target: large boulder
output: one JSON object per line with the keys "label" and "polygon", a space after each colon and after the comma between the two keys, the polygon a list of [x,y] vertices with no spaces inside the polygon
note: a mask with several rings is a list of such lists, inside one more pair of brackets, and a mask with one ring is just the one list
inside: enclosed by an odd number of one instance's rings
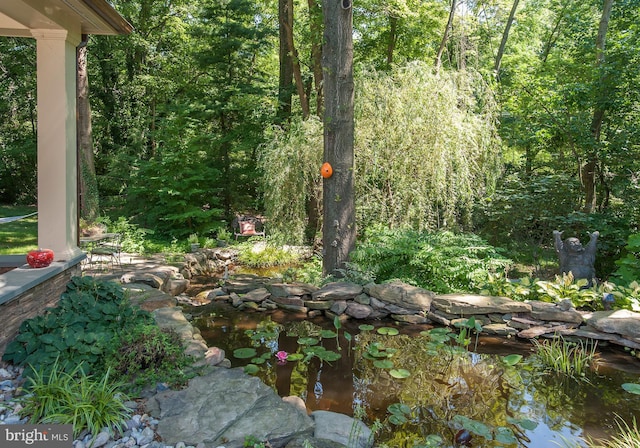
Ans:
{"label": "large boulder", "polygon": [[373,437],[370,429],[361,421],[345,415],[328,411],[316,410],[311,415],[315,423],[315,428],[314,437],[321,439],[327,439],[352,448],[368,448],[373,445],[372,441]]}
{"label": "large boulder", "polygon": [[289,440],[299,435],[307,434],[311,437],[314,427],[313,420],[294,406],[282,400],[276,393],[257,378],[247,375],[240,369],[230,369],[214,367],[207,375],[197,377],[191,380],[187,388],[182,390],[161,392],[150,399],[149,410],[152,414],[160,419],[157,430],[166,445],[174,445],[181,441],[194,446],[201,442],[208,446],[224,446],[228,448],[242,448],[245,438],[252,436],[260,440],[268,440],[272,447],[276,448],[285,446]]}
{"label": "large boulder", "polygon": [[[431,307],[432,301],[435,295],[434,293],[425,289],[413,286],[400,281],[392,281],[392,282],[381,284],[370,284],[365,287],[365,292],[374,298],[386,303],[410,310],[428,312]],[[403,314],[396,310],[392,310],[393,314]]]}

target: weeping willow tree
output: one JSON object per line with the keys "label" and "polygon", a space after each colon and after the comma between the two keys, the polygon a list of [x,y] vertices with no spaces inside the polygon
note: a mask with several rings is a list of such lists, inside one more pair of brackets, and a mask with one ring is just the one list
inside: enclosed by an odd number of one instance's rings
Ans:
{"label": "weeping willow tree", "polygon": [[[371,73],[361,76],[356,85],[355,151],[356,167],[355,180],[357,221],[359,230],[380,223],[393,228],[411,227],[417,230],[432,230],[440,228],[466,229],[470,226],[474,204],[493,190],[500,169],[499,142],[496,131],[496,105],[491,91],[478,74],[465,71],[433,73],[433,68],[425,64],[414,63],[392,73]],[[312,216],[321,216],[321,179],[319,172],[323,154],[322,123],[314,117],[306,121],[294,122],[288,130],[277,129],[263,148],[260,157],[265,208],[271,234],[277,233],[287,243],[298,244],[304,240]]]}
{"label": "weeping willow tree", "polygon": [[322,194],[322,187],[319,169],[322,162],[323,148],[323,134],[322,123],[318,117],[313,116],[306,120],[293,120],[287,129],[275,127],[268,141],[261,149],[257,165],[262,173],[262,187],[265,210],[268,220],[269,234],[281,242],[292,244],[300,244],[320,230],[316,218],[321,216],[320,205]]}
{"label": "weeping willow tree", "polygon": [[358,225],[363,228],[375,223],[384,223],[392,227],[410,227],[420,230],[431,230],[439,228],[464,229],[471,225],[472,209],[475,202],[492,190],[500,170],[499,143],[496,132],[497,108],[491,91],[477,72],[463,71],[434,73],[431,67],[421,63],[413,63],[392,73],[373,73],[364,78],[356,85],[356,193]]}

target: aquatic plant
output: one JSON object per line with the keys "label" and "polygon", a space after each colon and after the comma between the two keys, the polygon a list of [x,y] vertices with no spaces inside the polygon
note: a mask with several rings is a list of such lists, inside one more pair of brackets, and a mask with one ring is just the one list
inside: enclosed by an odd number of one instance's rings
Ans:
{"label": "aquatic plant", "polygon": [[561,336],[557,336],[550,340],[540,341],[536,339],[532,340],[536,350],[535,357],[541,364],[545,368],[554,372],[564,374],[575,379],[586,379],[586,375],[590,368],[597,367],[598,356],[597,349],[597,342],[593,341],[587,341],[571,342],[567,341]]}

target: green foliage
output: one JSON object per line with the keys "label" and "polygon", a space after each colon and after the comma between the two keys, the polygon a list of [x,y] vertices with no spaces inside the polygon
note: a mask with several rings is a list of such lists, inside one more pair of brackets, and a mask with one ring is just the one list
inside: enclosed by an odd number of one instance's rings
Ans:
{"label": "green foliage", "polygon": [[586,279],[579,279],[575,281],[570,271],[568,274],[564,274],[556,277],[554,282],[538,281],[536,284],[540,300],[553,303],[557,303],[563,300],[570,299],[574,307],[581,309],[597,310],[602,308],[601,296],[595,287],[587,288],[588,282]]}
{"label": "green foliage", "polygon": [[119,216],[114,219],[105,216],[98,219],[98,222],[103,223],[107,226],[107,231],[111,233],[117,233],[122,235],[122,251],[129,253],[143,254],[147,252],[147,235],[154,234],[152,230],[141,228],[136,224],[132,223],[130,219],[123,216]]}
{"label": "green foliage", "polygon": [[46,374],[39,370],[35,370],[35,375],[29,378],[29,394],[26,396],[22,413],[29,416],[32,424],[42,423],[73,424],[74,437],[78,437],[82,431],[87,430],[95,437],[105,428],[112,430],[122,430],[129,416],[130,410],[123,404],[127,397],[118,391],[121,384],[111,381],[109,369],[98,379],[87,375],[79,365],[69,372],[65,371],[55,362],[50,371]]}
{"label": "green foliage", "polygon": [[470,229],[473,205],[482,197],[493,190],[500,168],[498,141],[496,134],[496,106],[491,89],[475,71],[449,72],[434,74],[431,65],[415,62],[387,73],[368,72],[362,76],[357,85],[355,153],[356,210],[359,225],[364,228],[383,223],[393,228],[409,227],[419,231],[443,228],[454,229]]}
{"label": "green foliage", "polygon": [[541,364],[545,368],[554,372],[562,374],[575,379],[587,380],[587,374],[590,369],[597,367],[598,356],[597,353],[597,342],[590,341],[568,342],[563,337],[559,336],[549,340],[545,340],[541,342],[536,339],[532,340],[536,350],[535,357]]}
{"label": "green foliage", "polygon": [[294,252],[281,248],[270,243],[262,244],[255,244],[250,240],[247,242],[242,243],[237,246],[239,250],[238,258],[238,262],[243,265],[255,268],[261,268],[294,264],[300,261],[300,256]]}
{"label": "green foliage", "polygon": [[308,226],[314,224],[307,221],[307,204],[312,203],[320,203],[322,192],[319,170],[322,163],[323,145],[323,130],[321,121],[314,116],[306,120],[293,120],[288,129],[277,127],[272,128],[267,142],[260,150],[258,166],[262,174],[261,181],[266,214],[269,218],[270,235],[278,241],[294,244],[300,244],[316,233],[320,228],[308,229]]}
{"label": "green foliage", "polygon": [[180,335],[173,330],[161,329],[155,325],[139,325],[127,332],[120,334],[117,341],[113,343],[113,349],[105,361],[105,365],[112,369],[115,378],[122,381],[132,390],[161,382],[165,382],[173,386],[181,386],[189,379],[188,368],[193,362],[192,358],[185,355],[183,344]]}
{"label": "green foliage", "polygon": [[618,417],[616,420],[616,425],[618,430],[618,434],[614,435],[611,439],[602,441],[596,441],[588,440],[587,443],[588,448],[640,448],[640,429],[638,426],[635,418],[633,418],[631,425]]}
{"label": "green foliage", "polygon": [[511,262],[500,255],[499,251],[485,242],[480,237],[470,234],[456,234],[446,231],[434,233],[422,233],[412,230],[391,230],[380,227],[367,229],[364,239],[357,245],[355,250],[351,255],[351,262],[361,271],[371,272],[378,283],[393,279],[398,279],[441,293],[456,291],[469,291],[478,285],[485,284],[489,273],[506,270]]}
{"label": "green foliage", "polygon": [[[0,252],[2,255],[15,254],[25,254],[30,250],[38,248],[37,229],[37,214],[28,218],[2,224],[0,227]],[[30,214],[38,210],[32,206],[0,206],[0,216],[22,216]]]}
{"label": "green foliage", "polygon": [[95,280],[91,277],[73,277],[55,308],[49,309],[42,315],[26,320],[21,324],[18,335],[7,347],[2,358],[17,365],[28,365],[25,375],[33,374],[35,370],[41,371],[44,376],[55,365],[63,371],[70,372],[80,365],[86,373],[103,370],[105,357],[114,347],[114,342],[119,334],[125,333],[140,324],[153,322],[149,314],[131,306],[125,295],[123,288],[118,283]]}
{"label": "green foliage", "polygon": [[640,233],[634,233],[628,237],[627,243],[624,249],[624,256],[615,262],[618,268],[613,274],[614,278],[624,284],[628,284],[634,281],[640,280]]}
{"label": "green foliage", "polygon": [[578,196],[579,184],[576,180],[561,174],[557,174],[523,177],[516,173],[507,176],[502,179],[494,194],[485,198],[481,206],[476,211],[476,223],[491,242],[502,244],[515,240],[519,242],[527,242],[539,245],[548,241],[552,241],[552,231],[560,228],[559,218],[565,216],[579,208]]}

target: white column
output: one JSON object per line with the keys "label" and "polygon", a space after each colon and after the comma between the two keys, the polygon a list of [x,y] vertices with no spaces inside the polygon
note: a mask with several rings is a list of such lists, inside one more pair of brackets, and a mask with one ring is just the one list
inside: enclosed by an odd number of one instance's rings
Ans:
{"label": "white column", "polygon": [[37,141],[38,217],[38,246],[54,251],[56,261],[68,260],[82,252],[77,246],[77,178],[76,125],[76,47],[80,41],[80,36],[64,30],[31,30],[37,42],[37,103],[38,137]]}

